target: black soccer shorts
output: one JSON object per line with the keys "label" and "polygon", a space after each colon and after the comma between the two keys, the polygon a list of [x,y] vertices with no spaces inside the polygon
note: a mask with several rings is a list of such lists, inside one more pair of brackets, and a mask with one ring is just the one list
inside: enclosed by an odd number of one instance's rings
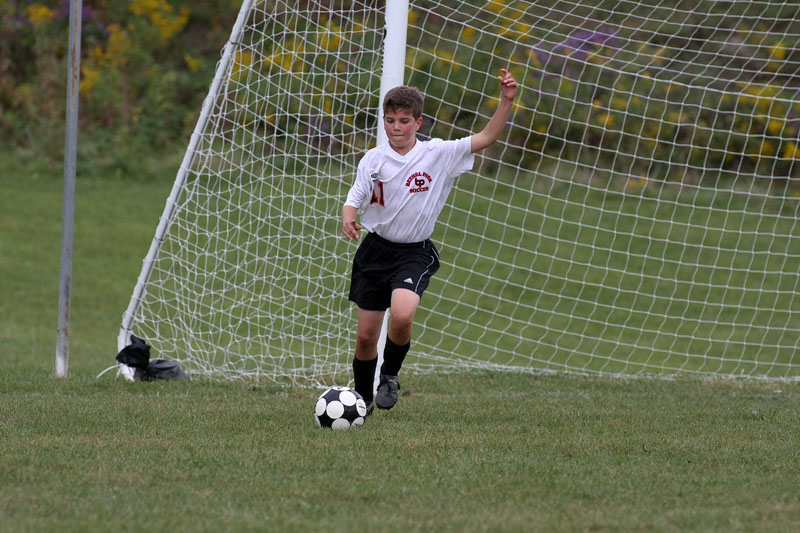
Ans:
{"label": "black soccer shorts", "polygon": [[438,251],[430,240],[413,243],[394,243],[383,238],[374,233],[369,233],[363,240],[354,257],[349,295],[349,299],[365,310],[383,311],[390,307],[392,290],[400,288],[410,289],[421,296],[428,286],[430,279],[440,267]]}

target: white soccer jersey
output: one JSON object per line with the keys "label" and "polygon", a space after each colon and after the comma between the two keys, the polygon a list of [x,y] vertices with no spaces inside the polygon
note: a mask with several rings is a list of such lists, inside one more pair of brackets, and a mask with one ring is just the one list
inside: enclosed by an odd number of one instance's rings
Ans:
{"label": "white soccer jersey", "polygon": [[453,141],[444,141],[440,139],[425,141],[417,140],[413,148],[403,156],[394,151],[388,142],[369,150],[360,161],[355,182],[348,194],[345,205],[356,207],[362,215],[360,221],[365,228],[392,242],[403,243],[425,241],[432,233],[437,219],[452,188],[456,177],[472,168],[474,163],[474,156],[471,152],[471,138],[467,137]]}

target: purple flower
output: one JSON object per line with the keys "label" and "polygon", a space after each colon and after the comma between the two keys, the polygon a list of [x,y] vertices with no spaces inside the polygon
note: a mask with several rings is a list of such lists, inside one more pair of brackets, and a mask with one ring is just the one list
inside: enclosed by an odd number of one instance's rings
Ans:
{"label": "purple flower", "polygon": [[605,46],[612,48],[617,48],[619,44],[615,31],[607,28],[602,28],[595,31],[579,31],[573,34],[554,48],[554,52],[561,54],[568,55],[579,60],[583,60],[587,57],[589,53]]}

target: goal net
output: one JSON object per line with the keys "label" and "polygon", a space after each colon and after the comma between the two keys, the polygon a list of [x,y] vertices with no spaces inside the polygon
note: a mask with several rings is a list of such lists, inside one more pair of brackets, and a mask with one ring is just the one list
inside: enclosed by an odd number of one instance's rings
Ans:
{"label": "goal net", "polygon": [[[421,137],[459,138],[481,130],[498,104],[497,72],[508,67],[522,87],[502,139],[478,157],[474,170],[460,177],[432,237],[441,251],[442,267],[420,303],[407,368],[420,372],[483,369],[525,372],[566,372],[599,375],[699,375],[783,379],[800,378],[800,226],[797,215],[800,204],[800,27],[797,3],[755,1],[614,1],[410,0],[403,79],[427,95]],[[398,21],[384,20],[383,2],[246,0],[223,55],[122,324],[119,341],[124,347],[132,333],[146,340],[159,356],[178,361],[192,375],[312,383],[349,375],[355,340],[356,312],[347,298],[351,260],[357,246],[341,236],[340,212],[359,159],[376,141],[386,29]]]}

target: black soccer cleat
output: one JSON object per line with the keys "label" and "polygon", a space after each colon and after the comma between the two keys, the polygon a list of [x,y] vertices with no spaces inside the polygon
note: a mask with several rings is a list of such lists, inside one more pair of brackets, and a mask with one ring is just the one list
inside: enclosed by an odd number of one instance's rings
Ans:
{"label": "black soccer cleat", "polygon": [[379,386],[375,398],[375,403],[378,408],[388,410],[395,406],[398,400],[398,391],[400,387],[398,379],[398,376],[380,374]]}
{"label": "black soccer cleat", "polygon": [[369,401],[365,401],[366,408],[366,412],[365,417],[371,416],[374,410],[374,402],[375,401],[371,400]]}

